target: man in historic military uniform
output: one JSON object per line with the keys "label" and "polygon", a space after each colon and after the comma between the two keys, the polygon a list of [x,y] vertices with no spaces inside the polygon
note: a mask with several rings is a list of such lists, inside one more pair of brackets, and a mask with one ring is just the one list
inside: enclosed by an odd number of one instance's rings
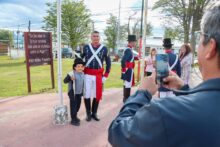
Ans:
{"label": "man in historic military uniform", "polygon": [[134,86],[134,69],[135,65],[134,60],[138,60],[138,57],[134,57],[134,55],[132,51],[136,45],[136,36],[134,35],[128,35],[128,44],[126,49],[124,50],[124,54],[121,61],[122,73],[121,79],[124,80],[123,95],[123,102],[127,101],[126,100],[130,95],[131,87]]}
{"label": "man in historic military uniform", "polygon": [[[102,86],[109,74],[111,66],[111,62],[110,58],[108,54],[108,50],[104,45],[100,44],[100,39],[99,32],[95,31],[91,34],[91,38],[92,42],[91,43],[84,46],[83,49],[82,58],[84,58],[86,63],[84,72],[85,74],[85,86],[84,99],[86,110],[87,116],[86,121],[90,121],[92,117],[94,120],[98,121],[100,120],[97,115],[98,106],[100,101],[102,97]],[[103,63],[104,59],[106,63],[105,74],[104,72]],[[93,98],[92,106],[91,108],[91,103],[90,99]]]}
{"label": "man in historic military uniform", "polygon": [[[181,75],[181,67],[180,62],[178,56],[173,53],[172,48],[173,44],[171,43],[171,39],[169,38],[165,38],[163,41],[163,46],[166,54],[168,54],[168,58],[170,70],[171,70],[176,73],[180,78]],[[173,92],[171,90],[164,87],[160,87],[159,90],[159,96],[162,97],[172,96],[173,94]]]}

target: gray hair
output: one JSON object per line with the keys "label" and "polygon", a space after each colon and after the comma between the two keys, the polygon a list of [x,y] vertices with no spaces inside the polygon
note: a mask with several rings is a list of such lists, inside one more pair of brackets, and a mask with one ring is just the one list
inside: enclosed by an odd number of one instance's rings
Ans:
{"label": "gray hair", "polygon": [[211,9],[207,10],[207,11],[204,15],[201,22],[201,32],[202,32],[204,36],[204,40],[203,44],[207,44],[211,38],[215,39],[215,40],[217,44],[217,48],[220,50],[220,19],[220,5],[219,5],[217,6],[216,6]]}
{"label": "gray hair", "polygon": [[219,5],[215,6],[211,9],[207,10],[207,11],[204,15],[201,22],[201,32],[202,32],[204,36],[203,45],[205,45],[209,42],[211,38],[215,40],[216,42],[216,46],[219,58],[219,68],[220,66],[220,5],[218,4]]}

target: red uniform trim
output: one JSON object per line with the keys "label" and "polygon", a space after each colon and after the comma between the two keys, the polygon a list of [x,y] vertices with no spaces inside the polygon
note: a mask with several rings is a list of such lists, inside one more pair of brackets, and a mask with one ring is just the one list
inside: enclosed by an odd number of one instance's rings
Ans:
{"label": "red uniform trim", "polygon": [[166,53],[172,53],[173,52],[170,48],[169,50],[165,50]]}
{"label": "red uniform trim", "polygon": [[134,57],[134,60],[139,60],[139,57],[135,56],[137,57]]}
{"label": "red uniform trim", "polygon": [[92,44],[91,42],[92,47],[95,48],[99,48],[101,44]]}
{"label": "red uniform trim", "polygon": [[105,74],[103,76],[107,78],[109,74],[110,73],[105,72]]}
{"label": "red uniform trim", "polygon": [[99,101],[102,99],[102,77],[104,69],[104,68],[97,69],[85,68],[84,73],[90,75],[96,76],[96,100]]}
{"label": "red uniform trim", "polygon": [[126,68],[122,68],[121,72],[122,70],[122,72],[126,72]]}
{"label": "red uniform trim", "polygon": [[135,66],[134,62],[126,62],[126,68],[132,68],[132,70]]}
{"label": "red uniform trim", "polygon": [[132,48],[130,49],[134,48],[132,46],[128,44],[127,47]]}

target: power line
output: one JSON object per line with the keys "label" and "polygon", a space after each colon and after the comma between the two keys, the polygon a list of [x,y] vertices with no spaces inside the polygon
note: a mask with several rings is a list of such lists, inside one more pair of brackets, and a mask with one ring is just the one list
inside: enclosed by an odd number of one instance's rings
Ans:
{"label": "power line", "polygon": [[[118,13],[119,10],[117,9],[111,9],[113,10],[104,11],[93,14],[92,15],[92,16],[96,16],[109,15],[111,13]],[[131,8],[135,8],[133,9],[132,10],[133,11],[137,11],[141,10],[141,7],[125,7],[127,8],[121,8],[121,12],[126,12],[131,11],[131,9]]]}

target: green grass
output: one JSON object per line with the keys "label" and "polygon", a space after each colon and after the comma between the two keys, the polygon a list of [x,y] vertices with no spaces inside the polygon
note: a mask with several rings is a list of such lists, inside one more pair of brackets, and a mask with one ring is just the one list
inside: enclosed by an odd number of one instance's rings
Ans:
{"label": "green grass", "polygon": [[[18,59],[10,59],[9,57],[5,56],[0,56],[0,98],[15,96],[27,95],[28,94],[27,89],[27,79],[25,59],[24,58]],[[48,65],[32,67],[30,67],[31,77],[31,85],[32,90],[31,94],[33,94],[45,92],[53,92],[57,91],[57,60],[54,60],[54,67],[55,85],[55,89],[52,89],[51,80],[50,70],[50,66]],[[121,72],[121,68],[119,63],[112,63],[111,71],[109,77],[105,83],[105,88],[117,88],[122,87],[123,83],[121,79],[120,80]],[[69,71],[71,71],[72,67],[73,59],[63,59],[62,62],[62,78],[64,78]],[[66,92],[67,88],[67,84],[63,84],[62,87],[63,87],[63,91]]]}

